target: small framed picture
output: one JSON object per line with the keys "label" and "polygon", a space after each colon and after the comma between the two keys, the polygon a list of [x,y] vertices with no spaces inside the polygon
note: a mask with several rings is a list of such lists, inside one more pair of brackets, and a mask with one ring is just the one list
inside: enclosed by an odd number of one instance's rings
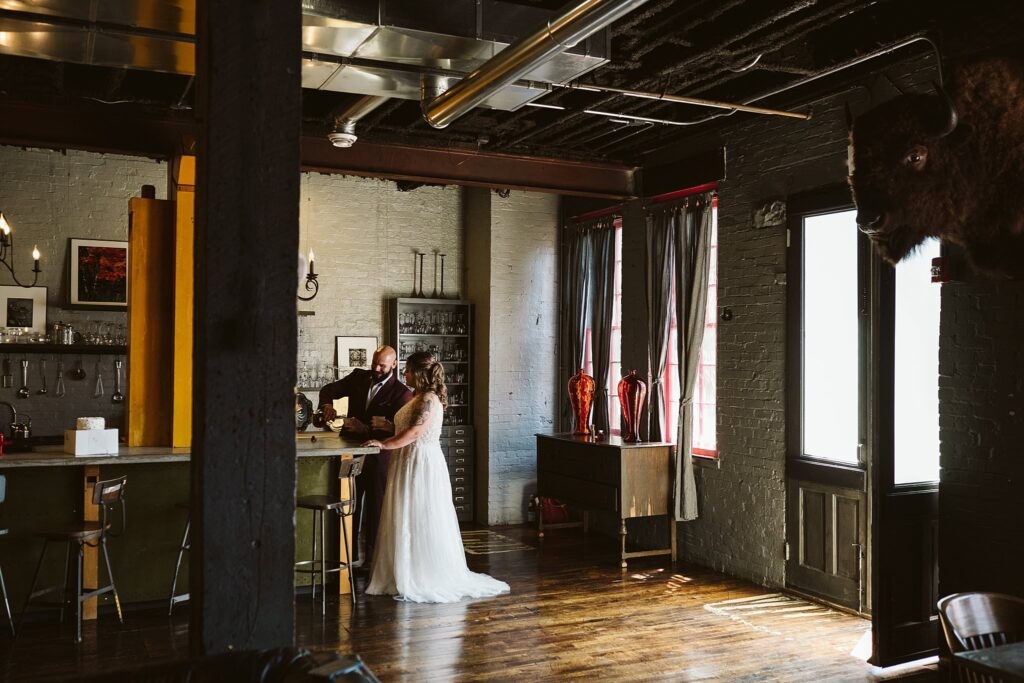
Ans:
{"label": "small framed picture", "polygon": [[127,278],[129,261],[128,242],[124,241],[69,238],[69,308],[108,310],[127,310]]}
{"label": "small framed picture", "polygon": [[37,287],[25,288],[18,286],[0,286],[0,315],[2,315],[2,327],[25,329],[33,333],[46,334],[46,316],[47,287]]}
{"label": "small framed picture", "polygon": [[356,368],[369,369],[372,361],[373,354],[377,347],[377,337],[349,337],[337,336],[336,341],[336,364],[339,378],[344,376]]}

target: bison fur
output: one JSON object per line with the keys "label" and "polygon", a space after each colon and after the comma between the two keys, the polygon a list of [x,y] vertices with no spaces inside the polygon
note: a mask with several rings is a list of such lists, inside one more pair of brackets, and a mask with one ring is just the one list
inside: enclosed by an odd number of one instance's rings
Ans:
{"label": "bison fur", "polygon": [[894,265],[930,236],[962,246],[977,270],[999,277],[1024,277],[1024,58],[1002,57],[975,61],[954,68],[945,90],[937,86],[931,94],[906,94],[880,105],[857,118],[851,128],[850,182],[857,207],[857,222],[884,259]]}

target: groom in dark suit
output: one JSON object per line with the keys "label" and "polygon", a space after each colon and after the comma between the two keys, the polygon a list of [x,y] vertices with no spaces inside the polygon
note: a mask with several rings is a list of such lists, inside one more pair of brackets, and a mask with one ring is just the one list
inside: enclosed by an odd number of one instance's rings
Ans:
{"label": "groom in dark suit", "polygon": [[[326,422],[337,417],[331,401],[348,396],[348,413],[342,428],[342,436],[361,440],[386,438],[394,434],[394,417],[397,411],[413,398],[413,392],[397,378],[394,372],[397,361],[396,351],[391,346],[382,346],[374,352],[370,370],[356,368],[344,378],[324,386],[319,393],[319,406]],[[359,529],[363,520],[365,559],[371,559],[380,518],[391,451],[382,450],[379,454],[366,456],[362,473],[357,478],[357,489],[365,494],[363,504],[357,506],[353,527],[353,550],[358,550]]]}

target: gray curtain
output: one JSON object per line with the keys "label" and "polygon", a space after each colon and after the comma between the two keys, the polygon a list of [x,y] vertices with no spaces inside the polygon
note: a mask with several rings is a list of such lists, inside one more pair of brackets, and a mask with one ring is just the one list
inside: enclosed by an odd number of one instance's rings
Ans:
{"label": "gray curtain", "polygon": [[559,390],[561,397],[561,428],[567,430],[572,430],[574,418],[566,394],[566,381],[583,365],[585,352],[585,336],[589,313],[589,286],[591,279],[591,251],[588,231],[582,225],[568,225],[563,228],[562,253],[560,272],[560,354],[562,370]]}
{"label": "gray curtain", "polygon": [[648,421],[647,440],[656,442],[665,440],[665,427],[664,423],[665,405],[663,381],[663,371],[668,357],[671,319],[670,310],[675,254],[676,224],[680,219],[680,207],[654,211],[646,216],[645,286],[648,327],[648,355],[649,359],[648,380]]}
{"label": "gray curtain", "polygon": [[615,230],[612,217],[596,220],[591,227],[590,236],[593,261],[591,291],[591,341],[593,349],[593,370],[596,388],[592,417],[595,429],[609,434],[609,397],[608,388],[614,295]]}
{"label": "gray curtain", "polygon": [[688,521],[698,518],[697,499],[692,457],[693,394],[696,382],[700,352],[704,334],[708,283],[712,214],[709,195],[690,198],[684,208],[682,219],[675,222],[675,284],[675,312],[677,323],[677,350],[680,393],[680,401],[677,438],[675,515],[678,521]]}

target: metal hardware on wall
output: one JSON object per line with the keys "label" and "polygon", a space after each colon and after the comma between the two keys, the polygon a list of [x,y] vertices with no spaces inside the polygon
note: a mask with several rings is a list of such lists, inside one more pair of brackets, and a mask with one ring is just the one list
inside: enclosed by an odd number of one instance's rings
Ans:
{"label": "metal hardware on wall", "polygon": [[732,320],[733,316],[732,310],[728,307],[723,307],[722,311],[720,316],[722,320],[727,322]]}

